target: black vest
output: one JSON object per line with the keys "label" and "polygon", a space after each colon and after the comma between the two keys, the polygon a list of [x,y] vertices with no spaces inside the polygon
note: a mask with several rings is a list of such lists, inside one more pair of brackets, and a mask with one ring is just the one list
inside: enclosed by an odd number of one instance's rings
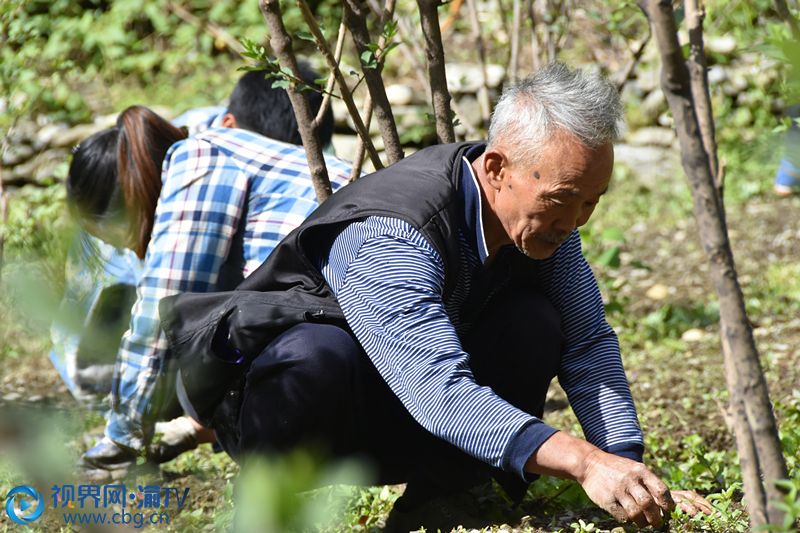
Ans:
{"label": "black vest", "polygon": [[170,345],[171,356],[179,368],[176,386],[183,407],[196,419],[210,425],[214,411],[234,382],[241,378],[252,360],[282,331],[300,322],[316,321],[346,325],[337,301],[312,259],[320,251],[328,248],[342,226],[368,216],[382,216],[402,219],[421,232],[441,256],[445,264],[445,294],[453,287],[458,259],[458,231],[463,215],[460,199],[460,170],[462,157],[476,142],[432,146],[384,169],[364,177],[340,190],[310,215],[306,221],[281,241],[266,261],[232,292],[180,294],[163,299],[159,306],[161,323]]}

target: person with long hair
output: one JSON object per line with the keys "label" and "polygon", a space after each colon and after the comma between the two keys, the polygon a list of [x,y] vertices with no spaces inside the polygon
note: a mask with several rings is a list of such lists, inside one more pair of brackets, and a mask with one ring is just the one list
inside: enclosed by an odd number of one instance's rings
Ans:
{"label": "person with long hair", "polygon": [[[274,140],[237,126],[236,117],[230,127],[214,128],[191,137],[146,107],[132,106],[121,113],[115,127],[100,132],[83,141],[75,150],[67,179],[67,200],[70,211],[85,231],[114,246],[129,248],[144,262],[128,331],[123,335],[118,351],[111,393],[112,403],[103,440],[83,455],[81,465],[88,475],[98,478],[129,467],[152,438],[154,420],[179,414],[169,378],[163,380],[169,361],[164,336],[159,324],[158,302],[163,297],[185,291],[204,292],[231,289],[266,259],[277,243],[312,212],[317,205],[303,148]],[[347,182],[351,167],[332,156],[325,157],[334,191]]]}

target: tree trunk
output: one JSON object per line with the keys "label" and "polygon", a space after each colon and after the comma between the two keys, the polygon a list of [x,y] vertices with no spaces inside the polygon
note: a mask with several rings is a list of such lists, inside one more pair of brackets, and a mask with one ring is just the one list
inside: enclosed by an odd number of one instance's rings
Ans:
{"label": "tree trunk", "polygon": [[432,100],[438,140],[442,143],[450,143],[455,142],[455,136],[450,105],[451,96],[448,90],[445,70],[444,53],[439,26],[437,7],[441,4],[439,0],[418,0],[417,2],[420,12],[422,30],[425,37],[425,44],[428,67],[429,78],[432,94]]}
{"label": "tree trunk", "polygon": [[[315,118],[305,94],[299,90],[294,81],[286,88],[297,120],[299,132],[304,146],[314,189],[319,203],[323,203],[332,193],[331,186],[322,150],[314,123]],[[296,79],[302,79],[292,47],[292,41],[283,23],[279,0],[260,0],[260,7],[268,26],[271,35],[270,44],[282,68],[288,68]]]}
{"label": "tree trunk", "polygon": [[723,198],[722,179],[718,164],[713,115],[708,86],[707,69],[707,64],[704,51],[703,28],[704,10],[697,0],[685,0],[685,20],[690,41],[690,54],[687,63],[690,76],[691,90],[695,109],[704,147],[709,160],[709,167],[717,189],[721,198]]}
{"label": "tree trunk", "polygon": [[[711,275],[719,299],[722,342],[725,348],[728,385],[731,391],[733,417],[741,416],[741,409],[737,409],[736,398],[742,398],[746,420],[742,422],[748,429],[757,453],[758,465],[764,484],[759,486],[760,495],[747,494],[748,503],[763,499],[769,503],[767,517],[771,523],[782,523],[783,513],[771,504],[780,499],[781,493],[773,482],[788,476],[772,408],[738,280],[728,238],[723,206],[717,191],[693,103],[690,77],[677,37],[677,31],[671,2],[655,0],[640,0],[639,4],[649,19],[662,59],[662,87],[675,120],[682,154],[682,162],[692,190],[695,217],[697,221],[703,246],[709,259]],[[737,435],[737,445],[744,456],[749,444]],[[754,513],[750,516],[753,527],[761,525],[759,513]]]}
{"label": "tree trunk", "polygon": [[[381,73],[383,64],[382,58],[372,58],[376,63],[375,67],[367,66],[361,61],[362,69],[373,106],[375,115],[384,143],[385,151],[390,165],[404,157],[400,142],[395,120],[387,97]],[[353,37],[359,56],[369,51],[368,46],[371,42],[366,22],[368,9],[362,0],[345,0],[344,5],[346,23]]]}

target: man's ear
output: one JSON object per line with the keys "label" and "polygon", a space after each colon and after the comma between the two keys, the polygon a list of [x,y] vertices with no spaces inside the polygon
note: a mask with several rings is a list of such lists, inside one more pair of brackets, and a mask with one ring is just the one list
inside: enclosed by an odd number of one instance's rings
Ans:
{"label": "man's ear", "polygon": [[508,159],[502,151],[496,148],[492,148],[484,152],[482,162],[484,174],[488,185],[496,190],[500,189],[504,179],[508,176],[505,171],[509,165]]}
{"label": "man's ear", "polygon": [[232,113],[228,112],[223,116],[222,123],[223,127],[230,128],[237,128],[238,126],[236,119]]}

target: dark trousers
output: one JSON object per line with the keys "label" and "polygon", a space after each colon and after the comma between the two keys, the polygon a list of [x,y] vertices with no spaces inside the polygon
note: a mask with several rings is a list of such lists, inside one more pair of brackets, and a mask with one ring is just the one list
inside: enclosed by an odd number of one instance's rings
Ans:
{"label": "dark trousers", "polygon": [[[303,323],[288,330],[275,339],[254,361],[246,377],[239,418],[240,438],[234,454],[257,452],[279,454],[302,446],[321,451],[328,457],[360,457],[373,467],[377,483],[399,483],[421,478],[464,487],[493,475],[500,481],[510,476],[469,456],[454,446],[434,436],[415,421],[383,380],[351,333],[333,325]],[[516,290],[502,293],[491,301],[475,326],[462,340],[477,384],[488,386],[508,402],[533,415],[542,417],[547,389],[558,368],[563,342],[560,315],[545,297],[532,291]]]}

